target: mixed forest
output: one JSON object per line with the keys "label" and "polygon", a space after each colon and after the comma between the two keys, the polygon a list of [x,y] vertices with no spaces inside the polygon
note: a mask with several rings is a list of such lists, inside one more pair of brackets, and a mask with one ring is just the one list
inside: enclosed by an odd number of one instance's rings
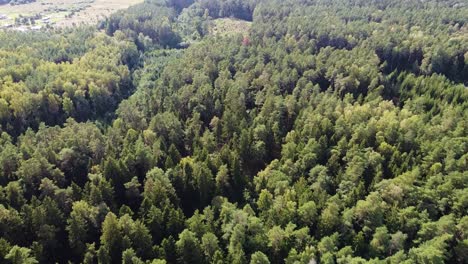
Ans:
{"label": "mixed forest", "polygon": [[[0,262],[10,264],[58,263],[110,264],[217,263],[285,264],[406,263],[468,263],[468,3],[463,0],[150,0],[116,13],[95,26],[32,32],[0,31]],[[220,35],[210,34],[209,26],[219,18],[252,22],[248,32]]]}

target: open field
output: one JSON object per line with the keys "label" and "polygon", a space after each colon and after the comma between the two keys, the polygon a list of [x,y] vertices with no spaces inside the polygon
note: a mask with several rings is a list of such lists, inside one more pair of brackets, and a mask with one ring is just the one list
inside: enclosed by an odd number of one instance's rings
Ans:
{"label": "open field", "polygon": [[[0,17],[5,16],[0,21],[0,27],[10,27],[17,28],[21,25],[26,26],[31,26],[38,28],[50,25],[58,27],[64,27],[82,24],[90,24],[95,23],[99,20],[120,9],[128,8],[127,7],[144,1],[142,0],[38,0],[37,2],[20,5],[0,5]],[[31,23],[31,18],[35,21]]]}
{"label": "open field", "polygon": [[252,22],[231,18],[221,18],[217,19],[214,19],[209,28],[209,31],[211,35],[219,35],[240,34],[247,35],[252,23]]}

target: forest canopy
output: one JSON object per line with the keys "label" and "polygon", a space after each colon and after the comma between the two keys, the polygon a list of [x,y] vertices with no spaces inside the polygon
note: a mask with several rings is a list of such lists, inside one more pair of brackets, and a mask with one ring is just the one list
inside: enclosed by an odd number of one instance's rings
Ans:
{"label": "forest canopy", "polygon": [[[116,13],[94,27],[43,30],[38,32],[0,31],[0,257],[2,263],[122,263],[126,264],[197,263],[468,263],[468,5],[462,0],[439,0],[149,0]],[[249,22],[249,31],[215,36],[209,29],[218,19]]]}

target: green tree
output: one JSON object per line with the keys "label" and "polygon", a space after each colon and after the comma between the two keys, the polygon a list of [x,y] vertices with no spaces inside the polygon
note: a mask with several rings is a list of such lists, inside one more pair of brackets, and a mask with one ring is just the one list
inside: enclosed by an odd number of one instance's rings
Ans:
{"label": "green tree", "polygon": [[178,262],[183,263],[203,263],[202,251],[200,245],[200,243],[196,237],[194,233],[186,229],[179,234],[179,239],[176,243],[176,247],[178,258]]}
{"label": "green tree", "polygon": [[251,258],[250,263],[253,264],[269,264],[270,262],[268,258],[264,253],[257,251],[251,255]]}
{"label": "green tree", "polygon": [[32,264],[39,263],[34,257],[30,256],[32,250],[27,248],[16,246],[17,245],[13,246],[9,252],[5,257],[5,259],[10,261],[10,263],[15,264]]}
{"label": "green tree", "polygon": [[122,257],[122,234],[121,227],[116,216],[111,212],[106,215],[106,216],[102,225],[102,234],[100,238],[101,248],[105,250],[108,255],[108,259],[111,263],[114,261],[119,261]]}
{"label": "green tree", "polygon": [[68,238],[70,246],[78,258],[82,258],[83,254],[85,253],[86,247],[85,243],[92,241],[94,237],[97,233],[97,218],[98,212],[97,208],[93,207],[84,201],[78,201],[73,204],[72,209],[70,216],[67,221],[67,225],[66,229],[68,232]]}
{"label": "green tree", "polygon": [[131,248],[129,248],[122,252],[122,264],[143,264],[144,262],[136,256],[135,251]]}

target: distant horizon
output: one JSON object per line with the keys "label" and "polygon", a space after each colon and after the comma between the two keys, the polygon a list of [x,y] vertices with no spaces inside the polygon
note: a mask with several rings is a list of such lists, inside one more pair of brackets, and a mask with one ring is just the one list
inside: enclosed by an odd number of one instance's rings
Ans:
{"label": "distant horizon", "polygon": [[[68,3],[62,2],[55,0],[37,0],[32,2],[15,5],[0,5],[0,14],[7,16],[0,21],[0,27],[5,27],[6,24],[13,25],[13,29],[23,27],[29,28],[36,25],[31,25],[29,21],[24,23],[17,23],[16,19],[20,17],[38,17],[34,22],[45,28],[50,27],[58,28],[69,27],[73,27],[76,25],[94,25],[119,10],[125,9],[133,5],[143,2],[143,0],[122,1],[106,0],[88,0],[84,1],[78,0],[72,0]],[[51,23],[44,23],[43,18],[48,17]]]}

